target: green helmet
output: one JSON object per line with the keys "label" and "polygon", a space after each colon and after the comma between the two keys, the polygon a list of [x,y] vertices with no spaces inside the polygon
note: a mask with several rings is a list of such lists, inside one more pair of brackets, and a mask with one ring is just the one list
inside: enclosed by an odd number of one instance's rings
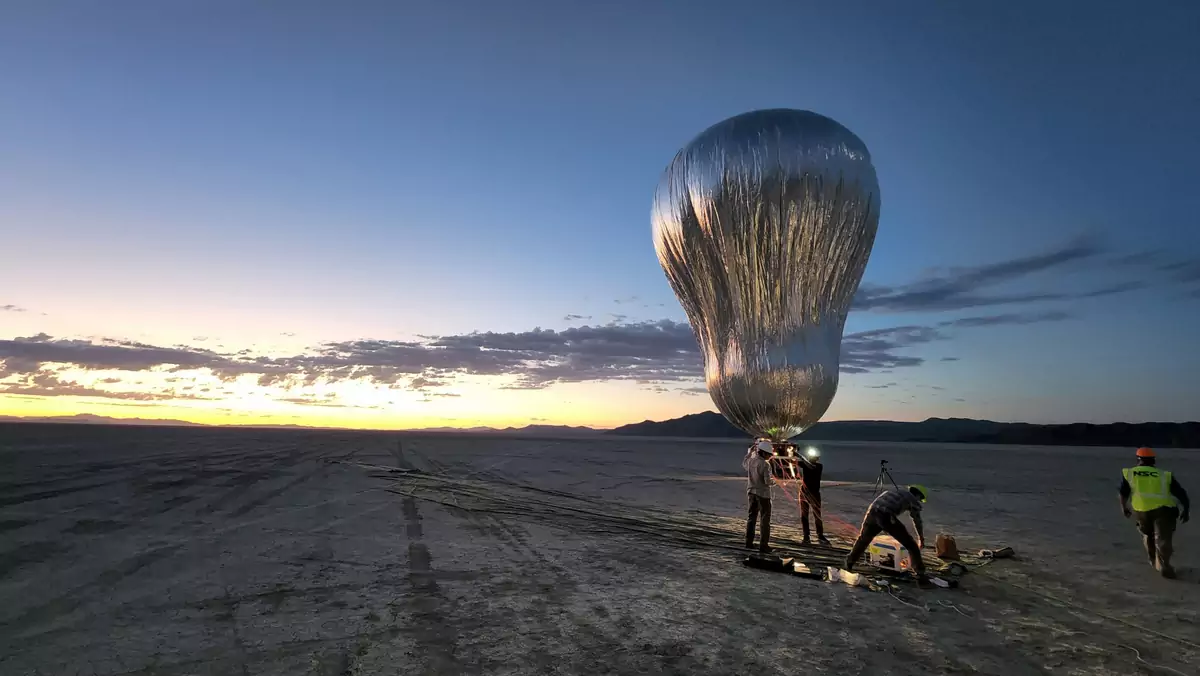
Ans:
{"label": "green helmet", "polygon": [[920,501],[923,503],[927,502],[929,493],[927,488],[922,485],[913,484],[915,485],[909,485],[908,488],[910,492],[917,491],[920,495]]}

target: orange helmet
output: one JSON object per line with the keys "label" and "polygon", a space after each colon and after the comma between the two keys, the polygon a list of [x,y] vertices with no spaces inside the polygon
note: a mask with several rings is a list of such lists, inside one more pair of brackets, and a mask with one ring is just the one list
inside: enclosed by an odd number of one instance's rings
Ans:
{"label": "orange helmet", "polygon": [[1155,452],[1151,449],[1147,447],[1141,447],[1136,452],[1136,456],[1144,458],[1152,458],[1156,457]]}

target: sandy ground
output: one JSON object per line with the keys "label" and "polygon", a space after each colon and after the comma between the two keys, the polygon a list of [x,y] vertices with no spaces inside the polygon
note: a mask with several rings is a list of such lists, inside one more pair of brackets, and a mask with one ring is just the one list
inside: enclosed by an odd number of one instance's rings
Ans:
{"label": "sandy ground", "polygon": [[[880,459],[889,459],[898,480],[928,485],[927,530],[955,534],[962,549],[1012,545],[1020,556],[970,573],[957,590],[904,589],[896,596],[745,568],[737,548],[744,498],[740,443],[609,438],[570,440],[335,432],[13,426],[0,428],[0,674],[707,674],[1200,674],[1200,521],[1182,526],[1176,542],[1180,581],[1162,580],[1146,563],[1133,524],[1121,518],[1114,493],[1130,450],[824,443],[827,511],[853,522],[868,501]],[[1164,452],[1163,461],[1200,500],[1200,452]],[[795,511],[776,499],[776,524],[796,523]]]}

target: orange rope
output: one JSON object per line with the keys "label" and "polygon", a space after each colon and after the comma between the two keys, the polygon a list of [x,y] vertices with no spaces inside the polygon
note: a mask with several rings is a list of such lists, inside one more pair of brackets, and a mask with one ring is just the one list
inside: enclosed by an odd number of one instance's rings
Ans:
{"label": "orange rope", "polygon": [[[812,499],[803,483],[802,478],[797,476],[795,464],[776,462],[790,478],[781,479],[772,474],[776,486],[778,486],[796,510],[798,525],[802,526],[802,507],[805,502],[809,502],[809,512],[817,519],[822,519],[825,533],[832,532],[839,536],[852,539],[858,534],[858,526],[835,516],[823,513],[822,505]],[[789,484],[795,486],[795,491],[789,490]]]}

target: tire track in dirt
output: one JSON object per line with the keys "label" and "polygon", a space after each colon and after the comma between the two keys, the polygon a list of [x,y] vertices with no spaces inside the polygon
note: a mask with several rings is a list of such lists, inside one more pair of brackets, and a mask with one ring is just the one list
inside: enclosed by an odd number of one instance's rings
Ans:
{"label": "tire track in dirt", "polygon": [[327,467],[323,465],[318,465],[312,469],[275,488],[263,493],[234,510],[229,514],[230,518],[235,518],[243,516],[261,506],[282,495],[293,488],[327,471]]}
{"label": "tire track in dirt", "polygon": [[[411,631],[421,653],[427,656],[429,663],[426,671],[432,673],[461,673],[462,669],[456,656],[459,637],[457,629],[446,611],[450,603],[439,587],[431,554],[428,547],[424,542],[424,531],[418,503],[414,497],[404,497],[402,508],[409,544],[408,558],[411,618]],[[395,456],[399,467],[406,467],[408,460],[402,445],[398,444]]]}
{"label": "tire track in dirt", "polygon": [[[529,542],[529,531],[520,525],[520,516],[516,520],[486,513],[478,515],[478,521],[494,525],[490,531],[497,536],[507,532],[505,541],[530,555],[539,565],[531,590],[535,603],[539,633],[570,626],[576,634],[570,638],[583,649],[568,656],[552,655],[539,647],[531,648],[531,656],[567,670],[594,671],[597,664],[604,664],[604,673],[656,673],[689,674],[713,671],[712,657],[725,665],[740,665],[745,673],[773,671],[762,655],[746,651],[744,637],[730,636],[718,641],[717,653],[707,656],[688,640],[664,633],[642,631],[647,621],[646,616],[620,608],[620,602],[610,608],[606,599],[585,609],[573,593],[581,587],[591,589],[587,580],[574,568],[546,556]],[[678,554],[664,550],[671,543],[663,543],[645,550],[644,536],[627,536],[636,555],[618,557],[617,562],[672,576],[679,563]],[[512,488],[589,503],[600,511],[613,505],[609,501],[526,484],[502,471],[473,472],[474,478],[496,482]],[[744,626],[757,626],[779,609],[771,602],[763,602],[748,608],[733,607],[732,611]],[[690,558],[702,557],[715,565],[732,565],[728,556],[702,555],[686,548]],[[774,637],[785,642],[786,636],[776,632]],[[442,466],[434,459],[431,464]]]}
{"label": "tire track in dirt", "polygon": [[17,495],[6,495],[0,496],[0,507],[19,505],[30,502],[43,500],[118,484],[126,483],[125,479],[101,482],[49,490],[39,491]]}
{"label": "tire track in dirt", "polygon": [[180,549],[180,545],[169,545],[146,551],[125,559],[103,571],[90,582],[75,588],[42,604],[29,608],[11,620],[0,623],[0,627],[17,629],[13,638],[20,638],[39,626],[78,609],[87,601],[88,594],[110,590],[123,580],[151,565],[174,554]]}
{"label": "tire track in dirt", "polygon": [[[205,516],[213,514],[223,509],[229,504],[254,493],[261,488],[260,484],[265,481],[269,482],[291,468],[300,466],[307,462],[315,462],[323,455],[323,451],[319,448],[293,458],[283,451],[263,455],[256,458],[257,462],[232,476],[230,483],[234,486],[197,510],[199,515]],[[325,463],[316,462],[315,467],[284,485],[252,498],[248,503],[234,509],[231,517],[240,517],[327,469]]]}
{"label": "tire track in dirt", "polygon": [[[532,624],[536,634],[543,636],[562,636],[562,626],[564,619],[593,643],[585,649],[596,652],[597,659],[625,657],[627,647],[614,628],[597,624],[594,615],[572,610],[572,596],[580,585],[570,569],[549,557],[530,541],[528,530],[518,524],[494,514],[449,508],[449,512],[469,523],[481,533],[491,537],[520,559],[533,562],[535,566],[518,568],[522,586],[529,589],[533,617],[521,616],[521,622]],[[535,641],[528,647],[527,662],[548,670],[562,659],[546,650],[546,641]],[[437,458],[425,454],[411,444],[406,452],[428,471],[438,474],[451,474],[452,468]],[[474,475],[481,479],[511,483],[495,471],[485,470]]]}
{"label": "tire track in dirt", "polygon": [[[515,568],[516,584],[501,583],[508,594],[522,593],[532,605],[518,616],[494,618],[493,623],[508,621],[535,640],[526,645],[523,659],[547,672],[555,669],[588,671],[603,663],[603,673],[642,673],[652,665],[653,672],[688,674],[705,670],[704,662],[687,642],[638,634],[635,628],[644,624],[645,618],[633,613],[611,612],[602,604],[585,607],[575,593],[586,584],[577,571],[549,556],[531,542],[529,531],[516,520],[484,512],[447,508],[448,512],[463,519],[475,529],[531,565]],[[470,473],[475,478],[541,494],[585,501],[602,509],[608,502],[563,491],[527,485],[490,468]],[[766,669],[766,663],[751,655],[744,654],[744,646],[732,638],[722,646],[726,664],[756,664]],[[408,454],[418,460],[418,469],[436,474],[456,474],[455,469],[437,457],[430,457],[411,447]],[[568,638],[579,649],[566,655],[552,653],[546,648]],[[759,613],[745,612],[746,624],[760,624],[763,616],[778,609],[764,606]],[[651,568],[659,571],[670,568],[670,556]],[[639,566],[645,563],[646,554],[634,557]],[[552,531],[561,527],[549,525]]]}

